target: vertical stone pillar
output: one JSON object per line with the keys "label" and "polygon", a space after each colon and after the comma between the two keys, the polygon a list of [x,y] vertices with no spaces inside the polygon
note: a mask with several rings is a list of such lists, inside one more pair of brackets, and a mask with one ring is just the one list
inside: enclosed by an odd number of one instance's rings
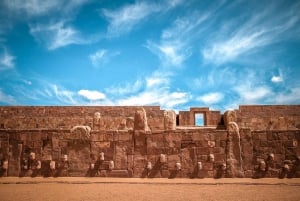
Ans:
{"label": "vertical stone pillar", "polygon": [[176,115],[175,111],[170,110],[168,111],[164,111],[164,129],[167,130],[175,130],[176,128]]}
{"label": "vertical stone pillar", "polygon": [[226,111],[224,115],[224,119],[225,125],[227,129],[227,133],[226,154],[226,172],[228,177],[244,177],[243,165],[242,152],[241,143],[241,139],[239,131],[239,128],[236,122],[236,113],[233,111]]}

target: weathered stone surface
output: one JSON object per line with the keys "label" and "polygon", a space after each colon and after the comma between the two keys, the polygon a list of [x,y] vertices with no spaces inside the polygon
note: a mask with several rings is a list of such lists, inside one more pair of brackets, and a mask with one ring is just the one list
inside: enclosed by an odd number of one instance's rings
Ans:
{"label": "weathered stone surface", "polygon": [[176,128],[176,115],[175,111],[170,111],[166,110],[168,111],[164,111],[164,129],[167,130],[175,130]]}
{"label": "weathered stone surface", "polygon": [[[193,178],[214,177],[218,178],[223,177],[299,177],[300,135],[300,106],[294,106],[242,106],[237,110],[225,113],[223,117],[224,125],[220,113],[216,111],[211,111],[207,108],[191,108],[190,111],[179,112],[179,117],[176,123],[176,114],[172,111],[165,111],[156,106],[134,107],[109,106],[73,107],[0,107],[0,176],[96,176],[119,177],[165,177],[172,178],[189,177]],[[206,124],[203,128],[192,125],[194,116],[199,111],[203,113]],[[258,161],[265,161],[265,167],[260,170]],[[165,156],[165,163],[160,162],[160,154]],[[50,169],[50,162],[55,162],[55,169]],[[147,163],[151,161],[152,169],[147,169]],[[200,161],[202,168],[197,168]],[[110,168],[111,161],[115,167]],[[34,160],[31,153],[35,155]]]}
{"label": "weathered stone surface", "polygon": [[141,107],[137,109],[135,113],[134,120],[134,130],[137,131],[143,131],[145,132],[150,130],[148,126],[148,124],[146,112],[144,108],[142,107]]}

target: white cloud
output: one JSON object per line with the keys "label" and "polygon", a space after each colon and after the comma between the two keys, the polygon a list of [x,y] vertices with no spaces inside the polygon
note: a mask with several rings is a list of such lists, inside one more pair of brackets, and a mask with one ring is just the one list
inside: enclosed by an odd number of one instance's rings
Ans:
{"label": "white cloud", "polygon": [[[234,22],[241,25],[235,29],[233,28],[231,29],[217,30],[218,32],[217,36],[210,39],[207,44],[202,50],[202,55],[205,60],[217,64],[221,64],[226,62],[235,60],[239,59],[239,56],[259,51],[262,48],[271,44],[277,43],[290,37],[292,30],[299,21],[299,17],[294,16],[292,15],[293,11],[289,13],[279,13],[274,16],[274,8],[271,6],[263,11],[258,10],[256,13],[252,13],[248,20],[244,23],[240,23],[237,21]],[[224,23],[224,25],[232,23],[231,21]]]}
{"label": "white cloud", "polygon": [[278,75],[273,75],[271,79],[272,82],[275,83],[283,82],[283,77],[282,72],[279,68],[278,73]]}
{"label": "white cloud", "polygon": [[104,49],[100,49],[94,53],[89,55],[89,58],[94,66],[96,67],[100,67],[110,61],[111,57],[113,57],[121,53],[117,52],[109,52],[108,50]]}
{"label": "white cloud", "polygon": [[87,90],[81,89],[83,90],[79,90],[78,93],[81,97],[82,96],[91,101],[102,100],[106,98],[105,94],[95,90]]}
{"label": "white cloud", "polygon": [[166,43],[162,42],[161,44],[157,44],[153,42],[149,41],[146,42],[148,43],[144,46],[147,48],[159,57],[161,61],[163,66],[179,66],[191,55],[191,51],[190,50],[186,45],[179,42],[170,43]]}
{"label": "white cloud", "polygon": [[274,98],[275,103],[278,104],[299,104],[300,102],[300,88],[298,87],[294,87],[289,90],[290,91],[278,93]]}
{"label": "white cloud", "polygon": [[29,15],[36,16],[45,14],[50,11],[55,9],[55,8],[59,9],[62,1],[52,0],[45,0],[41,1],[33,0],[25,0],[27,1],[19,0],[5,0],[5,3],[9,9],[14,10],[20,12],[24,12]]}
{"label": "white cloud", "polygon": [[241,102],[244,104],[256,104],[259,102],[257,101],[261,101],[264,99],[268,98],[273,95],[273,93],[269,87],[265,86],[256,86],[245,84],[246,85],[241,85],[236,87],[235,89],[238,93],[241,99]]}
{"label": "white cloud", "polygon": [[59,12],[59,13],[63,12],[68,13],[72,12],[76,8],[90,0],[45,0],[41,1],[37,0],[5,0],[4,2],[8,9],[9,9],[23,15],[25,14],[28,16],[33,17],[37,17],[45,15],[49,15],[54,12]]}
{"label": "white cloud", "polygon": [[166,88],[159,88],[161,89],[153,90],[146,90],[140,93],[124,99],[121,99],[117,101],[117,105],[158,105],[163,107],[164,108],[172,108],[177,105],[186,103],[189,99],[189,94],[185,92],[171,92]]}
{"label": "white cloud", "polygon": [[122,7],[117,10],[111,10],[103,9],[102,14],[106,17],[109,22],[108,32],[109,36],[118,36],[122,34],[130,32],[134,27],[153,14],[159,12],[165,12],[177,6],[183,2],[182,0],[171,1],[163,1],[158,4],[148,1],[138,1],[133,4],[128,4]]}
{"label": "white cloud", "polygon": [[120,98],[116,101],[116,105],[159,105],[164,108],[171,109],[178,105],[187,103],[190,99],[190,94],[186,92],[175,90],[177,91],[171,91],[169,87],[169,79],[158,72],[156,72],[151,76],[146,78],[145,83],[145,87],[143,90],[128,97]]}
{"label": "white cloud", "polygon": [[205,14],[201,15],[197,13],[193,13],[187,17],[178,18],[173,22],[172,26],[164,30],[161,35],[160,40],[158,43],[148,40],[145,46],[148,49],[159,57],[163,66],[181,66],[183,62],[191,56],[192,52],[191,44],[198,36],[201,31],[201,24],[207,20],[210,14]]}
{"label": "white cloud", "polygon": [[5,47],[4,50],[2,53],[1,55],[0,53],[0,70],[3,70],[10,69],[14,68],[15,64],[14,63],[15,57],[8,53]]}
{"label": "white cloud", "polygon": [[196,98],[200,101],[207,105],[214,104],[220,102],[224,97],[225,96],[221,93],[217,92],[212,92],[214,93],[209,93],[199,97],[200,98]]}
{"label": "white cloud", "polygon": [[70,26],[66,26],[64,21],[59,21],[59,22],[46,25],[37,25],[35,26],[31,25],[30,28],[30,32],[37,40],[42,42],[46,44],[46,45],[49,50],[53,50],[62,47],[73,44],[85,44],[91,42],[87,40],[82,38],[77,30]]}
{"label": "white cloud", "polygon": [[6,94],[0,89],[0,102],[11,105],[13,105],[17,104],[17,102],[13,96]]}
{"label": "white cloud", "polygon": [[169,84],[169,80],[168,78],[163,76],[164,75],[156,75],[146,78],[146,87],[149,88],[153,88],[157,87],[166,86]]}
{"label": "white cloud", "polygon": [[275,83],[278,83],[283,81],[283,78],[280,76],[272,76],[271,81]]}
{"label": "white cloud", "polygon": [[103,49],[99,50],[93,54],[89,55],[89,57],[91,61],[94,66],[98,66],[100,63],[104,63],[106,59],[107,58],[104,58],[105,55],[107,51]]}
{"label": "white cloud", "polygon": [[133,83],[130,83],[128,82],[119,86],[113,86],[106,89],[105,88],[106,93],[108,93],[116,95],[125,95],[129,94],[136,93],[140,90],[142,89],[143,85],[143,81],[139,80],[137,80]]}
{"label": "white cloud", "polygon": [[74,92],[65,89],[56,85],[57,84],[53,84],[49,86],[51,87],[51,89],[54,93],[55,97],[62,103],[67,104],[71,104],[73,105],[78,103],[74,97]]}
{"label": "white cloud", "polygon": [[103,11],[103,15],[108,19],[110,24],[108,30],[109,34],[115,35],[119,35],[119,34],[128,32],[137,24],[142,20],[154,12],[158,9],[156,5],[150,3],[144,2],[137,2],[137,3],[125,6],[116,11],[112,11],[104,9]]}

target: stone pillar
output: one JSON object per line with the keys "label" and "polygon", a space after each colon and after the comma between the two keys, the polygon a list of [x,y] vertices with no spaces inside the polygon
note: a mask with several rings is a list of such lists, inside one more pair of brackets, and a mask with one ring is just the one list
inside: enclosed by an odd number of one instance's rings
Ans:
{"label": "stone pillar", "polygon": [[175,130],[176,128],[176,113],[174,111],[170,110],[168,111],[164,111],[164,129],[167,130]]}
{"label": "stone pillar", "polygon": [[137,109],[135,113],[134,122],[134,131],[142,131],[146,132],[151,130],[149,128],[148,125],[147,118],[145,109],[142,107],[141,107]]}
{"label": "stone pillar", "polygon": [[224,122],[227,129],[227,133],[226,154],[226,172],[228,177],[244,177],[243,165],[242,152],[241,143],[241,139],[239,131],[239,128],[236,122],[236,113],[233,111],[226,111],[224,115]]}

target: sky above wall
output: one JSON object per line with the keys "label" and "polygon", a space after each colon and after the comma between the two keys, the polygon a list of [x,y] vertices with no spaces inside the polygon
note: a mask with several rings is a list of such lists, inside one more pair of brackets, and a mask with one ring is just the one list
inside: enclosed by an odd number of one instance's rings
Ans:
{"label": "sky above wall", "polygon": [[162,109],[187,110],[191,107],[209,107],[214,110],[234,109],[243,104],[300,104],[300,1],[294,0],[282,1],[261,0],[257,1],[195,0],[120,1],[102,0],[3,0],[0,4],[0,105],[160,105]]}

